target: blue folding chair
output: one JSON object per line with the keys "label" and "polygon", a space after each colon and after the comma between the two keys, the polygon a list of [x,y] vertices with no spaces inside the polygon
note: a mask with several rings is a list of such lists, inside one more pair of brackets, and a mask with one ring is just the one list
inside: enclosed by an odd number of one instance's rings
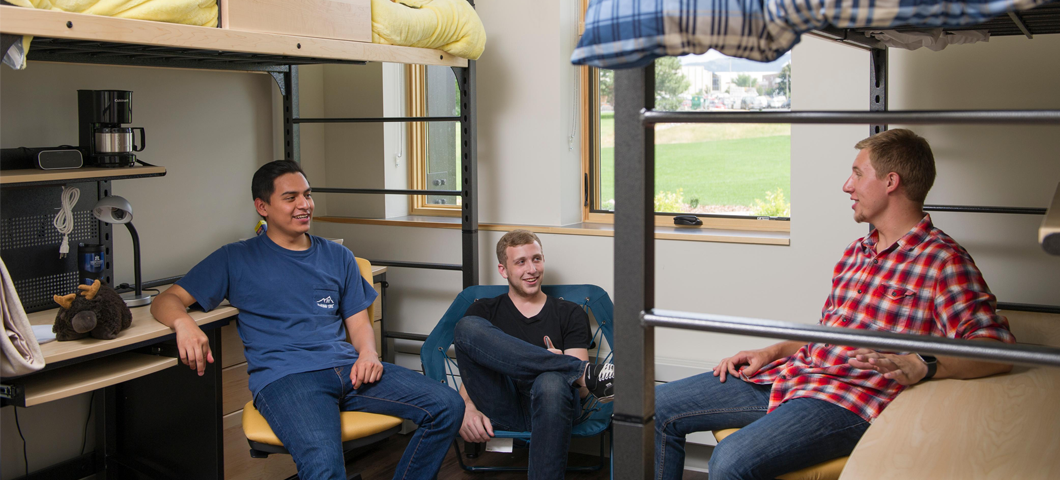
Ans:
{"label": "blue folding chair", "polygon": [[[455,325],[465,314],[470,305],[477,299],[495,297],[509,292],[507,285],[469,287],[459,294],[421,347],[421,362],[426,376],[458,390],[460,383],[458,366],[449,352],[453,342]],[[592,285],[547,285],[542,287],[546,294],[579,304],[595,319],[597,326],[593,331],[590,359],[592,363],[606,363],[611,361],[613,340],[613,304],[607,293],[599,287]],[[583,467],[568,467],[567,471],[595,471],[606,465],[604,432],[610,430],[613,405],[601,403],[590,395],[572,429],[572,437],[588,437],[601,435],[600,464]],[[526,467],[497,467],[469,466],[464,464],[458,444],[454,439],[454,444],[461,467],[469,471],[525,471]],[[530,441],[530,432],[495,431],[495,438],[509,438]]]}

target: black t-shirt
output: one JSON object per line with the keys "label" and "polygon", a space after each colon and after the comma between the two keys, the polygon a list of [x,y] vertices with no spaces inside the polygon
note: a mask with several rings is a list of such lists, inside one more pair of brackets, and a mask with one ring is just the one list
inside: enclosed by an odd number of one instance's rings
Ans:
{"label": "black t-shirt", "polygon": [[560,350],[575,348],[590,348],[591,336],[588,316],[580,306],[572,302],[547,296],[546,303],[538,314],[530,318],[525,317],[515,306],[507,293],[497,297],[476,300],[468,309],[465,315],[483,317],[507,334],[546,349],[543,336],[548,336],[555,347]]}

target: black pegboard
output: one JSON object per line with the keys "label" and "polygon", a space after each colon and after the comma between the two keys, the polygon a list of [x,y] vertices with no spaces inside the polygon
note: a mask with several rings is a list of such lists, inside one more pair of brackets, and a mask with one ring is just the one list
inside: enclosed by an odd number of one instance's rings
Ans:
{"label": "black pegboard", "polygon": [[[7,218],[0,220],[0,233],[0,244],[3,250],[39,246],[58,246],[62,240],[62,236],[53,225],[54,214],[46,215],[29,215],[21,217]],[[74,228],[69,237],[71,247],[79,243],[90,243],[99,236],[98,227],[98,222],[89,211],[74,211]],[[75,251],[71,248],[71,255]]]}
{"label": "black pegboard", "polygon": [[55,308],[52,296],[75,292],[78,281],[76,254],[78,243],[103,243],[106,262],[102,278],[110,284],[113,273],[111,226],[95,220],[90,211],[98,199],[110,193],[110,182],[72,184],[81,190],[79,201],[74,207],[74,228],[69,237],[70,252],[66,258],[59,258],[59,248],[62,238],[53,225],[54,217],[61,205],[62,186],[46,186],[0,190],[0,255],[9,271],[24,309],[31,312]]}

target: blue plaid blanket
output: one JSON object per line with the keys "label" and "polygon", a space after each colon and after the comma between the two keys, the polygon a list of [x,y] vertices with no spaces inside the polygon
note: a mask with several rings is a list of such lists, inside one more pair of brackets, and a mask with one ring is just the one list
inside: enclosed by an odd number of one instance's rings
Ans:
{"label": "blue plaid blanket", "polygon": [[586,13],[584,33],[572,56],[571,63],[612,69],[644,66],[658,57],[705,53],[710,48],[726,55],[762,61],[773,60],[797,44],[802,33],[829,25],[841,28],[873,28],[888,29],[900,26],[913,26],[929,28],[974,25],[1010,11],[1025,10],[1054,0],[701,0],[591,0]]}

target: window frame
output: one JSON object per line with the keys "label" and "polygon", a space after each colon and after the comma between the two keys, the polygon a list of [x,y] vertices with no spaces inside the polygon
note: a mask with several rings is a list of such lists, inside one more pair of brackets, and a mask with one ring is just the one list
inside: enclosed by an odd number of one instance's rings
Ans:
{"label": "window frame", "polygon": [[[427,190],[428,122],[409,122],[407,132],[408,184],[411,190]],[[408,64],[405,69],[406,79],[406,95],[407,117],[427,117],[426,96],[427,92],[426,77],[426,66]],[[409,195],[409,215],[458,217],[462,214],[459,196],[456,204],[428,204],[426,195]]]}
{"label": "window frame", "polygon": [[[579,181],[583,200],[582,211],[582,222],[614,224],[614,213],[599,209],[600,163],[599,69],[587,66],[579,66],[580,93],[578,101],[581,105],[581,124],[585,126],[582,132],[581,145],[582,161]],[[693,228],[790,233],[790,219],[738,217],[713,214],[694,214],[704,223],[700,226],[682,226],[682,229]],[[689,213],[663,213],[655,212],[655,226],[674,226],[674,217]],[[579,27],[579,35],[584,33],[585,14],[589,0],[582,0]]]}

